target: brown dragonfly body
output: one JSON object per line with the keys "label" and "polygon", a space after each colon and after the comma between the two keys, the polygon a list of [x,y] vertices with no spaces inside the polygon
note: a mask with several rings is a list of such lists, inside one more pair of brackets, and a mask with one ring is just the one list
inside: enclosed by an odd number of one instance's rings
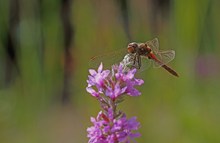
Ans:
{"label": "brown dragonfly body", "polygon": [[142,71],[146,69],[153,63],[154,67],[157,68],[161,67],[163,68],[171,74],[177,77],[178,77],[178,74],[173,69],[166,65],[175,58],[175,51],[171,50],[161,51],[159,49],[159,43],[157,38],[152,39],[154,40],[150,40],[144,43],[139,43],[133,42],[128,44],[127,49],[127,51],[123,49],[109,53],[93,57],[90,61],[90,65],[97,68],[101,61],[102,62],[108,67],[114,65],[112,64],[117,64],[120,62],[124,62],[124,63],[128,68],[133,67],[139,69],[139,71]]}
{"label": "brown dragonfly body", "polygon": [[148,58],[148,60],[152,60],[156,66],[154,67],[162,67],[166,70],[173,75],[177,77],[179,76],[173,69],[166,65],[169,62],[174,59],[175,55],[175,51],[171,50],[165,51],[159,51],[159,43],[157,38],[154,39],[150,41],[145,42],[147,43],[138,43],[132,42],[134,43],[129,43],[127,49],[128,53],[130,53],[134,55],[133,66],[134,64],[136,68],[140,69],[142,65],[142,57]]}

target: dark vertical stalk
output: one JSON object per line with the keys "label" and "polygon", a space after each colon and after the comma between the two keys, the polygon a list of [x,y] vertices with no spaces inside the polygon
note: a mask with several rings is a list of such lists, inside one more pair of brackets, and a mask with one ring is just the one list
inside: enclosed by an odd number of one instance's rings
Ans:
{"label": "dark vertical stalk", "polygon": [[43,4],[42,0],[38,0],[37,2],[38,6],[38,9],[36,9],[36,20],[39,21],[40,26],[39,24],[40,32],[39,39],[38,43],[39,41],[39,47],[38,45],[39,49],[38,54],[40,62],[40,67],[41,65],[40,69],[41,68],[43,74],[44,66],[44,62],[43,64],[44,60],[44,54],[45,48],[44,43],[45,45],[44,41],[45,42],[43,37],[44,33],[42,26],[43,18],[43,8],[42,10],[43,5],[42,2]]}
{"label": "dark vertical stalk", "polygon": [[64,79],[62,97],[62,101],[64,104],[70,101],[70,82],[72,73],[73,59],[72,55],[71,54],[71,48],[72,40],[74,37],[74,31],[71,25],[70,17],[71,15],[71,3],[74,1],[72,0],[62,0],[61,3],[61,17],[63,30],[64,38]]}
{"label": "dark vertical stalk", "polygon": [[126,0],[116,0],[117,4],[118,3],[120,10],[121,15],[122,17],[123,27],[125,31],[128,41],[131,41],[131,36],[129,28],[129,18],[128,14],[129,16],[128,11],[128,1]]}
{"label": "dark vertical stalk", "polygon": [[157,29],[160,29],[162,25],[162,24],[166,23],[167,20],[168,22],[170,12],[170,8],[171,0],[150,0],[151,4],[149,8],[150,12],[149,13],[149,17],[150,17],[152,33],[154,34],[158,34],[159,30]]}
{"label": "dark vertical stalk", "polygon": [[15,69],[17,73],[19,73],[17,54],[19,46],[18,37],[18,29],[20,17],[19,14],[20,13],[19,6],[19,0],[10,0],[9,9],[9,24],[8,29],[6,35],[5,45],[4,46],[6,54],[5,75],[5,84],[8,85],[13,79],[15,71],[14,73],[14,71]]}

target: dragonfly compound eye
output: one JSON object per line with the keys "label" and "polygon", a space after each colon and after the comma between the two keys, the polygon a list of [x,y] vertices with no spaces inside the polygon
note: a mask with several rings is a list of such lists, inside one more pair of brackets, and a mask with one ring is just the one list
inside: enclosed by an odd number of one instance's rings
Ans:
{"label": "dragonfly compound eye", "polygon": [[129,53],[135,53],[137,48],[138,48],[138,47],[137,43],[133,42],[134,43],[129,43],[127,49]]}
{"label": "dragonfly compound eye", "polygon": [[130,46],[129,45],[127,49],[129,53],[135,53],[135,51],[134,47]]}

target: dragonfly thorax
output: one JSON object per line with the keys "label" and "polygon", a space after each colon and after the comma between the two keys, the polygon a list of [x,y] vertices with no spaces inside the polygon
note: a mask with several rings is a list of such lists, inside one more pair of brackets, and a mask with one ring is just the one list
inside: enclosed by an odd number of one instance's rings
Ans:
{"label": "dragonfly thorax", "polygon": [[138,46],[138,50],[137,51],[138,55],[145,56],[147,56],[151,51],[150,47],[149,49],[148,46],[144,43],[140,43]]}

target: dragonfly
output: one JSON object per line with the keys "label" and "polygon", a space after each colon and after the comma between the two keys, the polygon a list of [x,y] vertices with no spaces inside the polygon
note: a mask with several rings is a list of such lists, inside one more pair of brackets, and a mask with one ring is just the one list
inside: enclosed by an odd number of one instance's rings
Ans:
{"label": "dragonfly", "polygon": [[159,43],[158,38],[154,38],[154,39],[148,41],[144,43],[139,43],[133,42],[128,44],[127,49],[127,51],[123,49],[122,51],[118,51],[91,58],[90,63],[100,63],[99,61],[103,62],[105,65],[105,61],[111,65],[121,62],[126,63],[130,67],[138,69],[140,71],[142,71],[153,65],[154,68],[159,68],[161,67],[167,71],[174,76],[179,77],[178,73],[170,67],[167,64],[175,58],[175,51],[173,50],[159,50]]}

